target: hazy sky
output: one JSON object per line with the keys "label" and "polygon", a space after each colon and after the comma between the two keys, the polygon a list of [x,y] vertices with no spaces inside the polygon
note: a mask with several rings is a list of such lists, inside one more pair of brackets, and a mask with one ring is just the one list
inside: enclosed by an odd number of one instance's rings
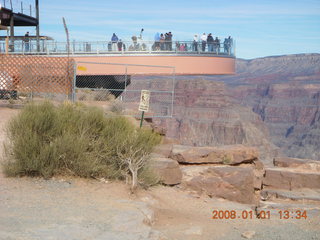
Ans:
{"label": "hazy sky", "polygon": [[[267,56],[300,53],[320,53],[320,0],[226,0],[163,0],[159,1],[143,0],[123,0],[119,1],[103,0],[40,0],[41,34],[50,36],[59,41],[66,41],[61,17],[65,17],[69,30],[71,39],[82,41],[93,41],[110,40],[113,31],[123,40],[129,40],[133,34],[139,34],[141,28],[145,29],[144,40],[152,40],[156,32],[172,32],[175,40],[191,40],[194,34],[210,33],[223,39],[230,35],[236,40],[236,53],[237,57],[246,59]],[[27,31],[34,35],[35,28],[21,28],[15,32],[23,34]],[[34,0],[23,0],[24,3],[34,3]],[[14,4],[18,5],[19,0],[13,0]]]}

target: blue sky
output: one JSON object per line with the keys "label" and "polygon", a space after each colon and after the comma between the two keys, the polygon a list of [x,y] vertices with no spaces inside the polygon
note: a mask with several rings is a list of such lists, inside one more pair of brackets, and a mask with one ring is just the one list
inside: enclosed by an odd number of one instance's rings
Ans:
{"label": "blue sky", "polygon": [[[145,29],[144,40],[152,40],[156,32],[173,32],[173,40],[191,40],[194,34],[210,33],[223,39],[230,35],[236,40],[236,57],[248,59],[267,56],[300,53],[320,53],[320,0],[227,0],[185,0],[181,1],[167,0],[156,1],[146,0],[123,0],[119,1],[101,0],[53,0],[40,0],[41,34],[53,37],[59,41],[66,41],[61,17],[65,17],[69,30],[71,40],[86,41],[109,41],[114,31],[122,40],[130,39],[133,34],[139,34],[141,28]],[[23,34],[27,31],[35,35],[35,28],[17,28],[16,33]],[[34,0],[23,0],[24,4],[30,3],[34,4]],[[21,0],[12,0],[14,5],[18,6]],[[4,0],[0,0],[2,4]]]}

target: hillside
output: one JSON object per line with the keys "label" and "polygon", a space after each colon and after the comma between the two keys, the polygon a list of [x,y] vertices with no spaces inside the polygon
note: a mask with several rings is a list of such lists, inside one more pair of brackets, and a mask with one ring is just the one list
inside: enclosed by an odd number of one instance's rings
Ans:
{"label": "hillside", "polygon": [[222,81],[227,85],[229,95],[231,95],[236,102],[244,106],[249,107],[258,114],[269,129],[271,138],[274,144],[278,146],[284,154],[293,157],[310,158],[320,160],[320,157],[316,150],[320,147],[319,130],[319,110],[320,102],[319,98],[320,92],[320,54],[298,54],[292,55],[270,57],[248,60],[238,59],[236,65],[237,70],[235,76],[217,77],[209,77],[211,80]]}

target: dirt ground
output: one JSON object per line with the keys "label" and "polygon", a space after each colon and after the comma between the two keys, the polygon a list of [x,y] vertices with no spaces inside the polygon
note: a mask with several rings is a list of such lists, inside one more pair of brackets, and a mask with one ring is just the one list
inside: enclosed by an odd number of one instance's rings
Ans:
{"label": "dirt ground", "polygon": [[[69,239],[81,240],[98,239],[122,239],[127,240],[150,239],[185,240],[244,239],[243,234],[250,238],[250,230],[253,239],[282,239],[286,240],[303,239],[320,239],[320,228],[319,205],[314,206],[308,203],[296,203],[299,208],[307,210],[308,219],[280,219],[278,210],[284,210],[289,206],[289,202],[283,202],[283,209],[272,209],[270,219],[256,219],[254,214],[253,219],[242,219],[241,214],[244,210],[254,212],[251,206],[203,196],[199,197],[192,193],[184,191],[177,186],[173,187],[158,186],[147,190],[139,190],[136,195],[129,194],[128,186],[120,182],[110,182],[106,180],[83,179],[70,177],[58,177],[48,180],[44,180],[40,178],[6,178],[0,170],[0,240],[34,239],[39,240],[54,239],[58,240]],[[2,144],[5,139],[4,125],[20,110],[0,107],[0,151],[3,151]],[[212,219],[212,210],[235,210],[237,214],[237,219]]]}

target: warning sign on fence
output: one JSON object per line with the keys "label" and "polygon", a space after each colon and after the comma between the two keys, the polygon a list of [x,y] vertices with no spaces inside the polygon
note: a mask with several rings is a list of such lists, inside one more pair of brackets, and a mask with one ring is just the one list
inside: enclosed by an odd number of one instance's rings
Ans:
{"label": "warning sign on fence", "polygon": [[141,90],[141,95],[139,107],[139,111],[141,111],[148,112],[149,108],[150,92],[149,90]]}

